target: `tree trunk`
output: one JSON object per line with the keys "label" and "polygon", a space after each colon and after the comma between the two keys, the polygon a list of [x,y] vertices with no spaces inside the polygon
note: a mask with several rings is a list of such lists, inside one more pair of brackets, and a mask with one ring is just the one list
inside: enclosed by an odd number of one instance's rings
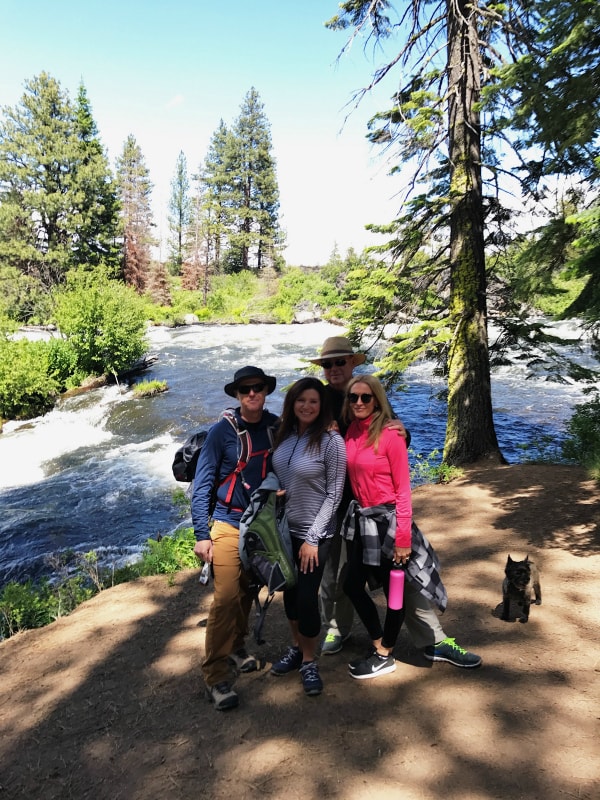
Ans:
{"label": "tree trunk", "polygon": [[451,210],[450,225],[450,251],[451,273],[450,317],[452,332],[448,356],[448,418],[443,460],[450,465],[468,464],[487,457],[501,464],[504,460],[499,448],[493,421],[487,326],[486,281],[483,223],[483,202],[481,168],[481,138],[479,114],[475,107],[480,98],[480,53],[478,45],[477,19],[473,0],[448,0],[449,113],[450,195]]}

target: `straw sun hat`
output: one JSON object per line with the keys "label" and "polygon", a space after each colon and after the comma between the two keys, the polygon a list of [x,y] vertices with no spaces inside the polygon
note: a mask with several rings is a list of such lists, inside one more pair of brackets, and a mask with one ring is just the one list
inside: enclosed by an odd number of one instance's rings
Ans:
{"label": "straw sun hat", "polygon": [[365,362],[366,358],[365,353],[354,352],[351,344],[348,338],[337,336],[326,338],[322,347],[320,356],[315,358],[307,359],[312,363],[320,365],[324,361],[340,358],[351,357],[354,359],[354,365],[357,366]]}

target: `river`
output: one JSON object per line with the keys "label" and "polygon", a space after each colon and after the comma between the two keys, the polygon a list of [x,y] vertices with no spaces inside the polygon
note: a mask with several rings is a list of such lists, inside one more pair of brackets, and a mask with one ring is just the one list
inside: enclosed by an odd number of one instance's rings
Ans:
{"label": "river", "polygon": [[[151,398],[137,400],[129,389],[110,386],[61,401],[51,413],[31,421],[6,423],[0,442],[0,583],[48,573],[48,556],[67,550],[96,550],[103,562],[119,564],[134,557],[147,538],[172,531],[182,521],[171,499],[177,485],[171,474],[172,457],[179,443],[193,430],[209,425],[231,401],[222,390],[238,367],[254,363],[278,378],[278,390],[268,398],[267,407],[278,414],[283,404],[283,388],[302,374],[306,358],[316,354],[326,336],[340,335],[340,328],[323,322],[306,325],[192,326],[173,329],[154,328],[149,331],[149,349],[159,358],[142,379],[167,380],[169,391]],[[584,399],[580,386],[548,383],[543,374],[526,381],[523,367],[509,367],[493,373],[494,418],[500,446],[509,463],[521,461],[544,436],[558,440],[575,404]],[[435,397],[443,385],[433,377],[431,365],[423,362],[406,373],[407,392],[390,394],[395,411],[407,424],[412,433],[411,460],[443,447],[445,428],[445,404]],[[575,326],[570,327],[574,337],[578,334]],[[590,362],[585,350],[581,358]]]}

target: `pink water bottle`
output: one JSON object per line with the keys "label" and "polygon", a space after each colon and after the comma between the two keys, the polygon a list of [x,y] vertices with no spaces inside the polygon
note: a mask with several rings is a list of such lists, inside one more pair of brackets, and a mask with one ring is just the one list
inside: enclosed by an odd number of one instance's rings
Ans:
{"label": "pink water bottle", "polygon": [[393,610],[400,610],[403,606],[403,602],[405,575],[404,570],[400,564],[394,563],[390,573],[388,599],[388,607]]}

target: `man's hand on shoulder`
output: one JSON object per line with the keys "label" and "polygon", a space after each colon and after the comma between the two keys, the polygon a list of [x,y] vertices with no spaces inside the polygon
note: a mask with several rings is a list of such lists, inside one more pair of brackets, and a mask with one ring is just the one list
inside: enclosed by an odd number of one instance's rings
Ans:
{"label": "man's hand on shoulder", "polygon": [[407,431],[404,425],[401,420],[397,419],[392,419],[385,423],[386,428],[397,431],[399,435],[405,438],[407,437]]}

